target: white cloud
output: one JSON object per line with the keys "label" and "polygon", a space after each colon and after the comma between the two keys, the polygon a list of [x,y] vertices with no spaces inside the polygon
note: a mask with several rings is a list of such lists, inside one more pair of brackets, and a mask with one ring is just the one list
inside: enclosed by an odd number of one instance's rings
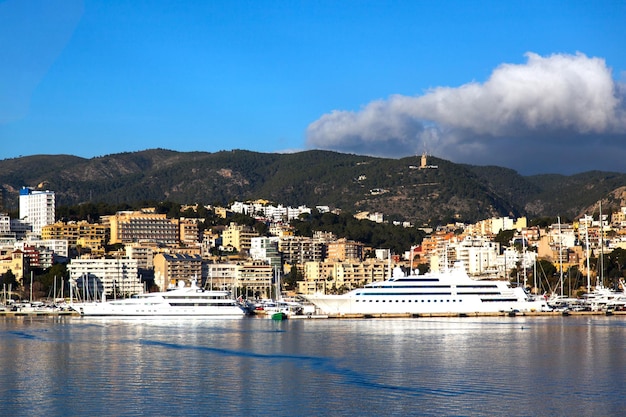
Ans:
{"label": "white cloud", "polygon": [[[457,88],[441,87],[433,89],[420,96],[412,97],[396,95],[384,100],[374,101],[357,112],[347,111],[333,111],[310,124],[307,130],[307,145],[312,147],[383,156],[406,156],[426,149],[434,155],[458,162],[510,166],[521,171],[533,171],[532,164],[554,162],[537,160],[538,148],[561,150],[572,157],[576,156],[575,150],[588,151],[589,140],[610,141],[613,151],[621,149],[626,158],[626,122],[624,100],[624,86],[614,81],[604,59],[588,57],[580,53],[575,55],[559,54],[544,57],[528,52],[526,64],[503,64],[494,70],[489,79],[483,83],[469,83]],[[528,160],[519,160],[521,155]]]}

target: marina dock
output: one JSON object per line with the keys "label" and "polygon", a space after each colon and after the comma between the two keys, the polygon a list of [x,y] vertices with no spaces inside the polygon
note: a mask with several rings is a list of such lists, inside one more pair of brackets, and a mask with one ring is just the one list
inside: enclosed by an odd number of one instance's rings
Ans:
{"label": "marina dock", "polygon": [[70,310],[60,311],[47,311],[43,310],[37,311],[3,310],[5,311],[0,311],[0,317],[17,317],[26,316],[30,317],[39,316],[50,316],[54,317],[61,316],[67,317],[68,316],[73,316],[80,317],[80,314],[78,312]]}
{"label": "marina dock", "polygon": [[[548,317],[571,316],[626,316],[626,311],[553,311],[549,312],[504,312],[482,313],[453,313],[397,314],[330,314],[295,315],[290,317],[290,319],[375,319],[391,319],[396,318],[400,319],[415,318],[449,318],[472,317]],[[35,317],[39,316],[62,317],[81,317],[78,312],[70,310],[58,310],[48,311],[44,310],[26,311],[15,310],[17,311],[5,310],[0,312],[0,317]]]}

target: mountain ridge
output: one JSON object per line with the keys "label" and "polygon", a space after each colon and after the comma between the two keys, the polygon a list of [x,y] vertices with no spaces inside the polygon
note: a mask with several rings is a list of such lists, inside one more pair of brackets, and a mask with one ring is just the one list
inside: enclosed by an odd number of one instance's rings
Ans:
{"label": "mountain ridge", "polygon": [[429,156],[429,163],[439,168],[421,169],[419,158],[414,156],[397,159],[383,158],[317,150],[281,154],[236,150],[213,152],[181,152],[164,149],[143,150],[86,158],[70,155],[32,155],[0,161],[0,186],[3,192],[4,211],[16,210],[19,190],[23,186],[38,187],[55,191],[58,205],[76,205],[88,202],[101,202],[113,204],[168,200],[183,204],[227,204],[232,201],[263,198],[285,205],[324,205],[353,212],[363,211],[382,212],[388,219],[407,220],[419,224],[434,224],[457,221],[471,222],[495,216],[564,217],[574,218],[584,213],[592,214],[598,201],[614,210],[626,204],[626,174],[612,172],[592,171],[573,175],[547,174],[524,176],[509,168],[460,164]]}

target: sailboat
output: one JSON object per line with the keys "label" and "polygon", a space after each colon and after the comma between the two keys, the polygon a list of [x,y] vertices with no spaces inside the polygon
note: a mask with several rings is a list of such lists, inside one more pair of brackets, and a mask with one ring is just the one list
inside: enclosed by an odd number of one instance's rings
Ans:
{"label": "sailboat", "polygon": [[[594,289],[589,291],[583,295],[583,304],[592,311],[604,311],[621,310],[626,308],[626,286],[624,286],[623,280],[619,280],[622,285],[622,291],[615,291],[604,286],[604,267],[603,263],[604,257],[604,236],[602,210],[601,200],[599,208],[600,212],[599,217],[600,225],[600,235],[599,239],[600,247],[600,272],[596,277],[596,285]],[[589,253],[587,253],[587,261],[589,264]],[[589,277],[589,268],[588,275]]]}
{"label": "sailboat", "polygon": [[276,296],[276,302],[270,301],[264,303],[263,308],[266,314],[266,317],[273,320],[280,321],[285,320],[295,315],[299,315],[303,314],[303,305],[293,301],[288,301],[282,298],[280,273],[275,268]]}

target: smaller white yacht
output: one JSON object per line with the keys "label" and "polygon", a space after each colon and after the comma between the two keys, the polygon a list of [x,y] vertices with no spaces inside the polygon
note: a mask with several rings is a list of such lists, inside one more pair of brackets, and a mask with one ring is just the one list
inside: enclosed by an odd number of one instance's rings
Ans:
{"label": "smaller white yacht", "polygon": [[98,302],[76,304],[71,307],[83,316],[213,316],[244,316],[247,310],[231,297],[231,292],[200,289],[193,280],[190,286],[185,286],[184,282],[180,281],[179,286],[168,291],[141,294],[128,298]]}

